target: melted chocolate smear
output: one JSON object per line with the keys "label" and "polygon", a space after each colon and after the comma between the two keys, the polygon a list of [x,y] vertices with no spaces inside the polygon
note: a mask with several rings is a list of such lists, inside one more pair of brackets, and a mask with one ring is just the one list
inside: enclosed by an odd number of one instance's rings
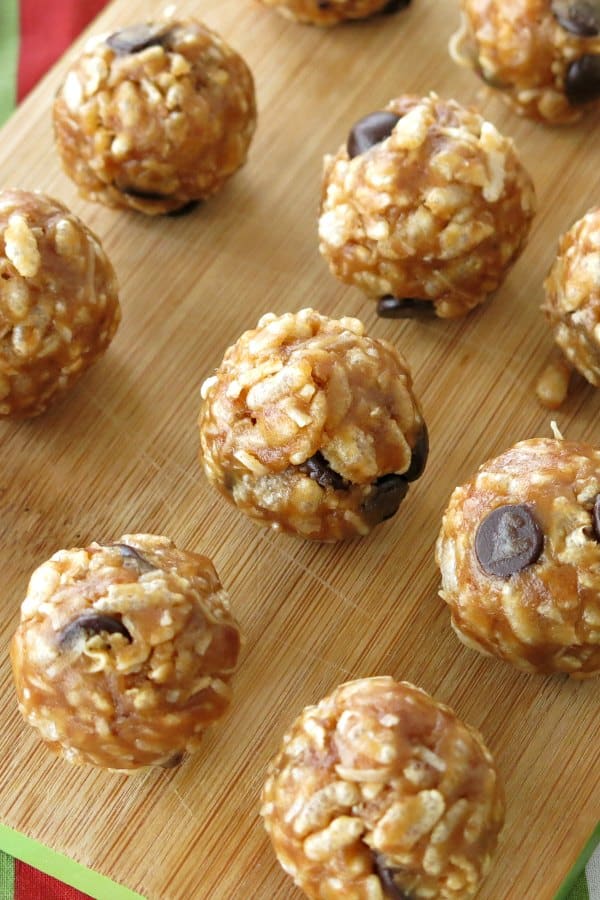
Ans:
{"label": "melted chocolate smear", "polygon": [[382,9],[380,12],[381,15],[390,15],[400,11],[406,8],[410,5],[411,0],[390,0]]}
{"label": "melted chocolate smear", "polygon": [[121,621],[113,617],[94,613],[85,613],[65,627],[60,634],[59,641],[62,648],[69,648],[79,640],[81,636],[88,638],[96,635],[107,634],[121,634],[131,643],[133,638]]}
{"label": "melted chocolate smear", "polygon": [[572,105],[581,105],[595,100],[600,97],[600,54],[586,54],[573,61],[568,68],[565,81],[565,90],[568,101]]}
{"label": "melted chocolate smear", "polygon": [[600,494],[598,494],[595,501],[592,514],[594,535],[597,541],[600,542]]}
{"label": "melted chocolate smear", "polygon": [[600,34],[600,0],[552,0],[551,6],[553,14],[561,26],[567,31],[581,37],[592,37]]}
{"label": "melted chocolate smear", "polygon": [[106,41],[107,45],[118,55],[127,55],[137,53],[153,46],[160,46],[167,47],[171,36],[171,29],[154,24],[140,24],[131,26],[111,34]]}
{"label": "melted chocolate smear", "polygon": [[519,572],[536,562],[542,552],[544,544],[544,537],[541,527],[530,508],[522,504],[500,506],[488,514],[478,527],[475,538],[475,554],[482,569],[488,574],[506,578]]}
{"label": "melted chocolate smear", "polygon": [[408,894],[396,884],[394,877],[399,870],[385,865],[384,861],[384,857],[378,854],[374,854],[374,861],[376,872],[380,880],[385,896],[391,900],[411,900],[410,894]]}
{"label": "melted chocolate smear", "polygon": [[363,504],[363,511],[371,523],[377,524],[394,516],[408,491],[408,483],[403,475],[389,474],[377,479],[372,486],[372,491]]}
{"label": "melted chocolate smear", "polygon": [[298,466],[299,470],[314,480],[324,489],[331,488],[335,490],[344,490],[348,488],[348,482],[338,473],[329,466],[329,464],[321,452],[317,452],[314,456],[310,458],[304,463]]}
{"label": "melted chocolate smear", "polygon": [[378,300],[377,309],[377,314],[383,318],[397,319],[420,318],[429,317],[435,314],[435,310],[433,302],[416,298],[397,298],[391,295],[386,295]]}
{"label": "melted chocolate smear", "polygon": [[429,444],[428,431],[424,422],[422,428],[418,435],[412,451],[411,461],[408,470],[401,475],[408,482],[412,482],[418,479],[424,473],[429,451]]}
{"label": "melted chocolate smear", "polygon": [[123,558],[127,559],[131,559],[135,561],[137,567],[141,573],[155,571],[158,567],[151,563],[134,548],[126,544],[116,544],[112,545],[118,548]]}
{"label": "melted chocolate smear", "polygon": [[394,113],[386,111],[376,111],[364,117],[354,124],[350,132],[347,142],[347,150],[349,157],[353,158],[364,153],[377,144],[389,137],[393,129],[401,117]]}

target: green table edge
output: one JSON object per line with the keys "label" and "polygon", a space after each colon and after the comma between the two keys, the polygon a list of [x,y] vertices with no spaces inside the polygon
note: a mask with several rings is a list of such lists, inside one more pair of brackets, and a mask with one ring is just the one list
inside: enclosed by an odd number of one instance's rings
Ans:
{"label": "green table edge", "polygon": [[86,867],[85,866],[4,824],[0,824],[0,849],[12,856],[74,887],[98,900],[105,900],[109,897],[113,900],[146,900],[143,896]]}
{"label": "green table edge", "polygon": [[568,900],[570,894],[577,880],[581,875],[585,869],[587,863],[592,856],[597,846],[600,845],[600,822],[599,822],[572,869],[553,900]]}

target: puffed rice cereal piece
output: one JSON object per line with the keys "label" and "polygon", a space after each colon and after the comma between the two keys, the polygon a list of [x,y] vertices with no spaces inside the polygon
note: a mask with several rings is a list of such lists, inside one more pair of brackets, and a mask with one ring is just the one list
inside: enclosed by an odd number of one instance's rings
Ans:
{"label": "puffed rice cereal piece", "polygon": [[116,207],[132,208],[151,215],[179,211],[219,191],[225,182],[244,164],[257,121],[253,77],[243,58],[207,27],[192,18],[180,20],[166,20],[127,27],[106,37],[93,39],[69,70],[54,103],[55,140],[65,171],[75,182],[84,197]]}
{"label": "puffed rice cereal piece", "polygon": [[60,550],[33,572],[21,611],[21,620],[10,649],[20,711],[27,722],[37,729],[43,741],[64,759],[127,772],[151,765],[172,768],[198,747],[205,729],[223,715],[231,700],[230,681],[240,649],[240,631],[210,559],[178,548],[166,537],[134,533],[109,544],[93,543],[84,549]]}
{"label": "puffed rice cereal piece", "polygon": [[545,301],[543,308],[554,334],[555,341],[571,365],[576,369],[594,386],[600,387],[600,206],[588,212],[569,229],[560,239],[557,257],[545,282]]}
{"label": "puffed rice cereal piece", "polygon": [[63,395],[106,350],[116,332],[121,316],[115,273],[96,235],[61,203],[42,194],[18,190],[0,191],[0,416],[29,417],[38,415]]}
{"label": "puffed rice cereal piece", "polygon": [[322,26],[332,26],[345,21],[367,18],[377,14],[389,14],[394,13],[408,6],[411,0],[260,0],[263,4],[274,7],[277,11],[288,18],[298,22]]}
{"label": "puffed rice cereal piece", "polygon": [[558,438],[525,440],[481,466],[474,478],[454,490],[446,511],[437,544],[436,556],[442,578],[441,596],[451,609],[453,629],[467,646],[506,661],[530,673],[564,673],[580,679],[600,674],[600,451],[585,443],[568,441]]}
{"label": "puffed rice cereal piece", "polygon": [[317,900],[413,900],[429,898],[465,900],[474,896],[491,860],[504,819],[504,800],[495,765],[479,733],[459,720],[453,711],[408,682],[396,682],[388,676],[345,683],[316,705],[305,709],[284,737],[281,749],[270,765],[262,796],[261,814],[280,864],[309,898]]}
{"label": "puffed rice cereal piece", "polygon": [[411,483],[423,473],[428,453],[428,437],[406,362],[390,343],[366,336],[362,322],[354,318],[330,319],[309,308],[296,314],[264,315],[254,330],[245,332],[225,354],[223,363],[202,387],[203,405],[200,416],[201,458],[206,475],[221,493],[248,515],[274,528],[315,540],[332,541],[365,535],[376,525],[395,514]]}
{"label": "puffed rice cereal piece", "polygon": [[325,160],[319,228],[320,250],[334,275],[378,300],[378,314],[387,317],[405,317],[431,312],[445,318],[465,315],[499,287],[509,268],[523,249],[534,212],[535,198],[532,181],[520,162],[513,143],[474,110],[461,107],[455,100],[444,101],[432,94],[426,97],[404,96],[391,101],[384,110],[369,114],[353,126],[346,145]]}
{"label": "puffed rice cereal piece", "polygon": [[450,42],[450,51],[455,61],[474,70],[489,86],[500,91],[502,96],[518,113],[549,124],[564,124],[576,121],[600,100],[600,0],[461,0],[462,12],[461,26]]}

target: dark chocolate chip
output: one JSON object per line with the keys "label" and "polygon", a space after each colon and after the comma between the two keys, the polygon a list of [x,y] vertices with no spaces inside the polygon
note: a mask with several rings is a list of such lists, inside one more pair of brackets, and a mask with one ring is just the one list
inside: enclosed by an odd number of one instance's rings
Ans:
{"label": "dark chocolate chip", "polygon": [[164,762],[160,763],[160,767],[164,769],[171,769],[179,767],[182,763],[186,757],[185,752],[181,751],[175,753]]}
{"label": "dark chocolate chip", "polygon": [[435,314],[435,310],[433,302],[416,298],[397,298],[391,295],[387,295],[378,299],[377,309],[377,313],[380,317],[398,319],[429,317]]}
{"label": "dark chocolate chip", "polygon": [[152,46],[161,46],[165,47],[168,43],[171,33],[170,29],[164,25],[150,24],[139,24],[125,28],[110,35],[106,41],[107,45],[119,55],[124,55],[137,53]]}
{"label": "dark chocolate chip", "polygon": [[118,190],[125,195],[138,199],[154,201],[162,201],[169,198],[167,196],[158,192],[147,191],[131,186],[122,187],[117,185]]}
{"label": "dark chocolate chip", "polygon": [[600,98],[600,54],[586,54],[573,61],[568,68],[565,81],[565,90],[568,101],[573,105],[581,105]]}
{"label": "dark chocolate chip", "polygon": [[374,861],[376,873],[380,880],[385,896],[391,900],[411,900],[411,896],[396,884],[395,877],[399,870],[385,865],[384,857],[379,854],[374,854]]}
{"label": "dark chocolate chip", "polygon": [[389,474],[377,479],[372,486],[371,492],[363,504],[363,510],[367,518],[374,524],[384,521],[394,516],[408,491],[408,483],[403,475]]}
{"label": "dark chocolate chip", "polygon": [[592,37],[600,34],[600,0],[552,0],[551,6],[553,14],[563,28],[569,32],[581,37]]}
{"label": "dark chocolate chip", "polygon": [[479,525],[475,538],[475,551],[479,564],[486,573],[501,577],[508,577],[515,574],[536,562],[543,550],[544,540],[542,529],[530,508],[522,504],[508,504],[492,510]]}
{"label": "dark chocolate chip", "polygon": [[331,4],[330,4],[329,0],[320,0],[317,4],[318,8],[322,10],[325,10],[329,8]]}
{"label": "dark chocolate chip", "polygon": [[595,500],[592,516],[593,520],[593,527],[595,536],[597,541],[600,542],[600,494],[598,494]]}
{"label": "dark chocolate chip", "polygon": [[347,143],[347,151],[350,158],[356,157],[387,138],[400,118],[397,114],[385,111],[377,111],[364,117],[354,124],[350,132]]}
{"label": "dark chocolate chip", "polygon": [[429,449],[429,444],[428,431],[424,422],[422,428],[418,435],[412,450],[412,454],[410,466],[406,472],[402,473],[402,477],[408,482],[415,481],[423,474],[428,457]]}
{"label": "dark chocolate chip", "polygon": [[404,9],[410,5],[411,0],[390,0],[382,9],[380,12],[381,15],[390,15]]}
{"label": "dark chocolate chip", "polygon": [[134,548],[126,544],[118,544],[120,543],[112,545],[119,549],[122,557],[134,560],[136,565],[140,572],[145,572],[156,571],[157,567],[151,563]]}
{"label": "dark chocolate chip", "polygon": [[323,489],[332,488],[335,490],[343,490],[348,488],[348,482],[341,475],[333,470],[321,452],[318,452],[298,467],[300,471],[307,475],[318,483]]}
{"label": "dark chocolate chip", "polygon": [[200,201],[196,200],[191,200],[181,206],[166,213],[167,216],[174,218],[186,216],[192,212],[200,205]]}
{"label": "dark chocolate chip", "polygon": [[91,612],[83,614],[64,628],[60,634],[59,641],[61,647],[66,649],[78,641],[81,636],[87,638],[95,635],[108,634],[122,634],[131,644],[132,638],[127,629],[120,620],[110,616]]}

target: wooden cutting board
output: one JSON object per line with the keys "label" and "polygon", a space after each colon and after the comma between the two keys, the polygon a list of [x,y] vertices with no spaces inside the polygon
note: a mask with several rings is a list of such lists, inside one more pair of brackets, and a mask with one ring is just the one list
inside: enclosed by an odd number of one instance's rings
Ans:
{"label": "wooden cutting board", "polygon": [[[532,384],[550,354],[551,340],[539,310],[543,282],[560,233],[600,197],[597,116],[574,128],[553,130],[519,119],[498,100],[483,94],[476,79],[450,62],[445,45],[458,20],[457,4],[448,0],[416,0],[406,12],[328,31],[295,25],[251,0],[186,0],[179,11],[198,14],[243,53],[256,76],[260,122],[249,162],[220,195],[185,219],[152,219],[86,204],[60,169],[52,144],[50,106],[66,60],[49,75],[1,132],[0,167],[2,185],[45,190],[66,202],[100,235],[120,277],[124,316],[109,353],[58,408],[32,422],[1,422],[2,680],[0,818],[9,825],[155,900],[273,900],[301,896],[276,863],[257,814],[265,768],[293,716],[344,680],[383,673],[421,685],[483,732],[504,777],[508,802],[507,821],[494,866],[480,893],[482,900],[551,899],[597,822],[600,805],[599,682],[576,683],[557,677],[531,677],[469,651],[456,641],[440,598],[433,550],[443,510],[454,486],[469,477],[479,463],[521,439],[550,433],[550,416],[536,401]],[[179,770],[128,777],[72,767],[49,754],[17,714],[6,650],[31,571],[57,549],[109,540],[132,530],[164,533],[183,546],[212,556],[247,636],[231,714],[206,736],[202,750]],[[398,516],[366,539],[332,547],[271,534],[242,517],[209,488],[197,463],[199,388],[229,345],[265,312],[295,310],[310,305],[327,314],[363,317],[371,333],[395,342],[411,363],[431,435],[431,455],[426,474],[411,490]],[[373,303],[335,281],[317,252],[316,225],[322,155],[340,145],[353,121],[400,93],[433,91],[478,106],[501,130],[513,136],[537,184],[539,211],[528,248],[495,298],[461,321],[379,321]],[[566,437],[600,442],[600,393],[580,382],[556,419]],[[164,7],[158,0],[116,0],[95,25],[96,32],[146,19]]]}

